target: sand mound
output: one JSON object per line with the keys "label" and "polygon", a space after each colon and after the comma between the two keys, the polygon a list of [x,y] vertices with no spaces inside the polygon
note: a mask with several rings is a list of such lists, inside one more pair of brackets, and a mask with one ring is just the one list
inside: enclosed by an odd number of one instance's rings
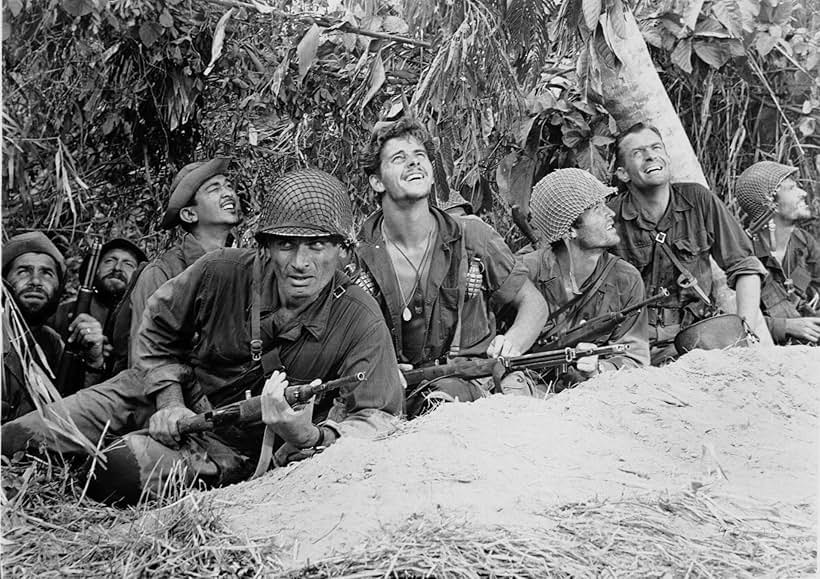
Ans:
{"label": "sand mound", "polygon": [[583,503],[624,504],[636,499],[652,502],[663,496],[694,496],[698,491],[768,513],[767,520],[787,522],[810,538],[816,535],[818,435],[817,426],[820,350],[802,347],[693,352],[671,366],[628,371],[603,376],[546,400],[496,396],[471,404],[448,404],[378,441],[344,439],[313,459],[272,472],[261,479],[210,492],[230,529],[249,540],[270,542],[291,552],[294,566],[348,552],[404,527],[429,521],[462,521],[465,528],[483,529],[502,528],[523,537],[556,526],[549,513]]}

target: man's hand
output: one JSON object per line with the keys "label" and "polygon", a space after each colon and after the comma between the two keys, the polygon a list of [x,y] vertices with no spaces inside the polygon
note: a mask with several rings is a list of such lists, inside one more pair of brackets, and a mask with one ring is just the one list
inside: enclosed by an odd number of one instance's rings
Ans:
{"label": "man's hand", "polygon": [[506,335],[497,335],[490,344],[487,350],[487,356],[493,358],[518,356],[522,354],[520,346],[512,340],[508,339]]}
{"label": "man's hand", "polygon": [[[318,428],[312,424],[313,409],[315,397],[298,409],[291,408],[284,396],[285,389],[288,385],[285,374],[275,370],[266,382],[261,397],[262,421],[272,429],[287,442],[298,448],[307,448],[313,446],[318,440],[321,435]],[[317,379],[311,382],[311,386],[320,384],[321,380]]]}
{"label": "man's hand", "polygon": [[805,317],[803,318],[791,318],[786,320],[786,335],[803,340],[807,340],[813,342],[817,342],[820,338],[820,318],[816,317]]}
{"label": "man's hand", "polygon": [[101,323],[89,314],[84,313],[77,315],[68,328],[69,335],[67,339],[67,344],[72,344],[77,343],[84,352],[86,363],[93,368],[98,368],[102,366],[104,361],[103,354],[104,338]]}
{"label": "man's hand", "polygon": [[403,372],[409,371],[413,369],[413,365],[405,363],[398,363],[399,376],[399,380],[401,385],[403,389],[407,389],[407,383]]}
{"label": "man's hand", "polygon": [[184,406],[170,406],[159,410],[152,415],[149,420],[149,433],[152,438],[167,446],[174,448],[179,445],[181,438],[178,428],[178,423],[181,419],[196,415],[193,411]]}
{"label": "man's hand", "polygon": [[[593,355],[591,356],[584,356],[578,358],[575,365],[577,370],[587,379],[599,374],[599,355]],[[586,350],[595,349],[597,346],[595,344],[583,342],[579,342],[576,347],[576,350],[580,353]]]}

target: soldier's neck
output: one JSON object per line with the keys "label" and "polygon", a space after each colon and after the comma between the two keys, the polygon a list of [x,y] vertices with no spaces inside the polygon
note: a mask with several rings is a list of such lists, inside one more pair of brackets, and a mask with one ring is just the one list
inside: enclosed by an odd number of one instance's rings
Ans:
{"label": "soldier's neck", "polygon": [[232,228],[228,227],[215,226],[209,227],[196,228],[191,232],[206,252],[209,252],[224,248]]}
{"label": "soldier's neck", "polygon": [[784,219],[776,212],[773,218],[775,226],[774,235],[776,246],[773,250],[780,255],[784,254],[795,225],[794,221]]}
{"label": "soldier's neck", "polygon": [[644,213],[653,221],[657,223],[665,212],[669,204],[671,197],[671,189],[669,183],[653,187],[640,189],[630,186],[630,189],[640,201]]}
{"label": "soldier's neck", "polygon": [[407,205],[399,206],[387,200],[383,205],[384,228],[391,241],[406,248],[412,248],[425,245],[431,231],[435,226],[435,218],[432,214],[427,199],[421,199],[420,202]]}
{"label": "soldier's neck", "polygon": [[576,285],[579,289],[592,274],[596,267],[600,258],[604,251],[603,249],[582,249],[575,241],[571,241],[567,244],[559,245],[556,251],[556,256],[562,271],[565,275],[569,274],[571,264],[574,275]]}

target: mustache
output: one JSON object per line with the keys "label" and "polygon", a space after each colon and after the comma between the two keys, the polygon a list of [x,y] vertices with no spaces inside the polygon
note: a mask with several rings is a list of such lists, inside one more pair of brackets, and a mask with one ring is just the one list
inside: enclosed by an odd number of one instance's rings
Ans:
{"label": "mustache", "polygon": [[123,272],[118,271],[114,271],[102,277],[102,280],[112,279],[118,279],[126,283],[128,280],[126,276]]}
{"label": "mustache", "polygon": [[29,294],[38,294],[48,299],[48,294],[45,289],[41,286],[37,285],[29,285],[31,284],[25,286],[21,289],[19,293],[20,295]]}

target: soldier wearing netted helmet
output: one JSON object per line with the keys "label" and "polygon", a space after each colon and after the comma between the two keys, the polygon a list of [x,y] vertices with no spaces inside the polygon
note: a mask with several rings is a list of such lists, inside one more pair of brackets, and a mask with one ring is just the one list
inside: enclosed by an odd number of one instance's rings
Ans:
{"label": "soldier wearing netted helmet", "polygon": [[[399,360],[407,368],[434,364],[459,356],[506,356],[524,353],[533,344],[546,318],[546,306],[499,234],[476,217],[455,218],[428,203],[434,180],[432,143],[423,125],[415,119],[405,118],[393,123],[385,123],[376,129],[360,158],[371,187],[381,199],[381,208],[368,218],[360,230],[357,254],[361,272],[357,279],[374,294],[386,319]],[[487,394],[486,384],[449,377],[435,383],[436,393],[449,400],[472,401]],[[497,334],[494,307],[509,304],[517,311],[514,323],[504,335]],[[528,386],[514,376],[501,383],[502,391],[529,390]],[[414,415],[426,407],[419,395],[408,401],[408,415]]]}
{"label": "soldier wearing netted helmet", "polygon": [[[534,186],[530,201],[531,225],[540,234],[541,248],[522,257],[530,277],[550,307],[550,316],[542,335],[544,341],[558,340],[572,329],[603,315],[620,311],[644,299],[644,284],[637,269],[625,261],[610,254],[607,250],[618,242],[618,236],[614,228],[613,213],[604,203],[613,190],[582,169],[568,168],[554,171],[543,178]],[[644,309],[626,316],[621,322],[590,338],[588,343],[581,343],[579,347],[625,344],[628,348],[625,353],[602,360],[589,356],[580,359],[577,365],[562,376],[547,376],[557,390],[589,378],[600,372],[647,365],[649,361],[647,317]]]}
{"label": "soldier wearing netted helmet", "polygon": [[[276,465],[304,457],[344,436],[373,436],[393,428],[402,410],[403,396],[390,336],[374,300],[339,271],[352,233],[352,211],[346,189],[335,177],[313,168],[289,172],[273,182],[265,198],[257,231],[258,249],[224,249],[209,253],[157,291],[149,301],[136,349],[143,396],[126,398],[128,390],[112,383],[66,399],[82,430],[95,441],[110,418],[109,433],[125,434],[121,443],[107,453],[107,471],[96,475],[94,490],[134,502],[143,490],[156,493],[180,465],[188,483],[199,480],[211,486],[232,483],[269,468],[260,451],[265,427],[271,430],[264,439],[285,441],[273,457]],[[208,407],[218,407],[243,397],[245,385],[236,392],[236,379],[264,362],[269,367],[283,369],[251,392],[262,395],[262,426],[246,428],[217,428],[213,433],[181,436],[177,427],[180,420]],[[364,381],[293,410],[283,398],[286,384],[329,380],[364,373]],[[67,452],[78,450],[69,440],[50,441],[36,426],[37,415],[13,431],[3,430],[3,453],[11,452],[27,437]],[[105,409],[105,418],[83,414],[83,408]],[[127,432],[147,426],[148,434]]]}
{"label": "soldier wearing netted helmet", "polygon": [[736,182],[735,195],[746,217],[747,231],[754,245],[755,253],[769,272],[761,287],[761,308],[774,341],[780,345],[795,342],[817,343],[820,338],[820,245],[813,235],[798,225],[801,221],[811,217],[811,210],[806,201],[807,193],[796,182],[797,168],[770,161],[761,161],[744,170]]}

